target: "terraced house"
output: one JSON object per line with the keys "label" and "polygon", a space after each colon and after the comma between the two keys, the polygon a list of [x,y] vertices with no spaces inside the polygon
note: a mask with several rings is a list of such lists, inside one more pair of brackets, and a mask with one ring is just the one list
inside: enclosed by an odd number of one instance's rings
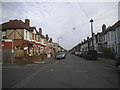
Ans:
{"label": "terraced house", "polygon": [[[15,58],[13,62],[24,62],[39,61],[39,60],[44,58],[47,57],[47,54],[50,53],[50,50],[46,50],[49,49],[47,47],[49,43],[52,43],[51,39],[49,42],[49,38],[48,35],[44,36],[43,34],[42,36],[42,30],[40,27],[38,32],[36,28],[37,27],[31,27],[30,25],[30,21],[29,19],[25,19],[25,22],[21,21],[23,20],[19,20],[15,19],[17,20],[11,20],[8,22],[1,24],[2,28],[1,27],[2,33],[2,44],[3,60],[6,62],[12,62],[10,61],[14,58],[13,57]],[[34,59],[33,57],[35,56],[36,56]],[[33,59],[29,58],[30,57],[32,57],[32,58]],[[7,57],[9,56],[10,58]],[[38,58],[36,57],[38,56]]]}
{"label": "terraced house", "polygon": [[[106,27],[106,26],[104,23],[102,26],[102,32],[98,32],[98,33],[93,35],[93,40],[91,36],[90,39],[88,36],[86,40],[84,38],[84,41],[82,41],[72,49],[70,50],[73,51],[86,51],[90,49],[92,49],[92,39],[93,41],[94,50],[98,50],[97,51],[99,55],[100,56],[108,58],[120,58],[120,20],[118,20],[114,25]],[[79,50],[78,48],[79,46]]]}

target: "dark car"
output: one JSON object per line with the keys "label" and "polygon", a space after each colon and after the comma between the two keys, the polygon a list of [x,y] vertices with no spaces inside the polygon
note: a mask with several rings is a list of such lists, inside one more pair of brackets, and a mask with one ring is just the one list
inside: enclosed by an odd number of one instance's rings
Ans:
{"label": "dark car", "polygon": [[85,53],[86,52],[81,52],[80,55],[80,57],[83,57]]}
{"label": "dark car", "polygon": [[66,57],[66,53],[64,52],[60,52],[54,57],[57,59],[62,59]]}
{"label": "dark car", "polygon": [[95,50],[89,50],[85,52],[83,56],[85,59],[90,59],[88,60],[92,59],[90,60],[94,59],[92,60],[97,60],[97,51]]}

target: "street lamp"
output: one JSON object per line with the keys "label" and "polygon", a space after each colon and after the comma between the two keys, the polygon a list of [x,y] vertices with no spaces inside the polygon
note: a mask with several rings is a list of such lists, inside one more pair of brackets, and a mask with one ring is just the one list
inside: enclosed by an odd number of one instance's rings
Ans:
{"label": "street lamp", "polygon": [[92,49],[94,50],[93,38],[93,22],[94,22],[91,18],[90,23],[91,21],[91,28],[92,40]]}

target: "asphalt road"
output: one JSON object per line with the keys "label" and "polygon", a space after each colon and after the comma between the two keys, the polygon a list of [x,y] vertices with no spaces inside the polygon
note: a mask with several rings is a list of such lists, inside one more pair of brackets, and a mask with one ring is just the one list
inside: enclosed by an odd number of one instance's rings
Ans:
{"label": "asphalt road", "polygon": [[3,88],[118,88],[118,75],[116,71],[115,70],[115,66],[114,66],[104,63],[98,61],[90,60],[86,60],[80,57],[78,57],[72,54],[67,54],[66,59],[56,60],[55,63],[49,64],[37,65],[33,67],[7,68],[3,68],[3,75],[2,73],[3,79]]}

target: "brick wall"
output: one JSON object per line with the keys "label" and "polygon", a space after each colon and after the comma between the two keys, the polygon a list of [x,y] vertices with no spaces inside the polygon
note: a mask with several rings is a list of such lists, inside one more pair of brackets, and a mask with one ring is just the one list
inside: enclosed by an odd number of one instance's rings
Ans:
{"label": "brick wall", "polygon": [[4,49],[12,49],[12,42],[4,42],[4,41],[1,43],[5,45],[1,48]]}
{"label": "brick wall", "polygon": [[16,57],[14,62],[17,63],[25,63],[34,62],[38,62],[47,58],[47,55],[39,55],[41,56],[37,56],[25,57],[20,57],[18,58]]}

